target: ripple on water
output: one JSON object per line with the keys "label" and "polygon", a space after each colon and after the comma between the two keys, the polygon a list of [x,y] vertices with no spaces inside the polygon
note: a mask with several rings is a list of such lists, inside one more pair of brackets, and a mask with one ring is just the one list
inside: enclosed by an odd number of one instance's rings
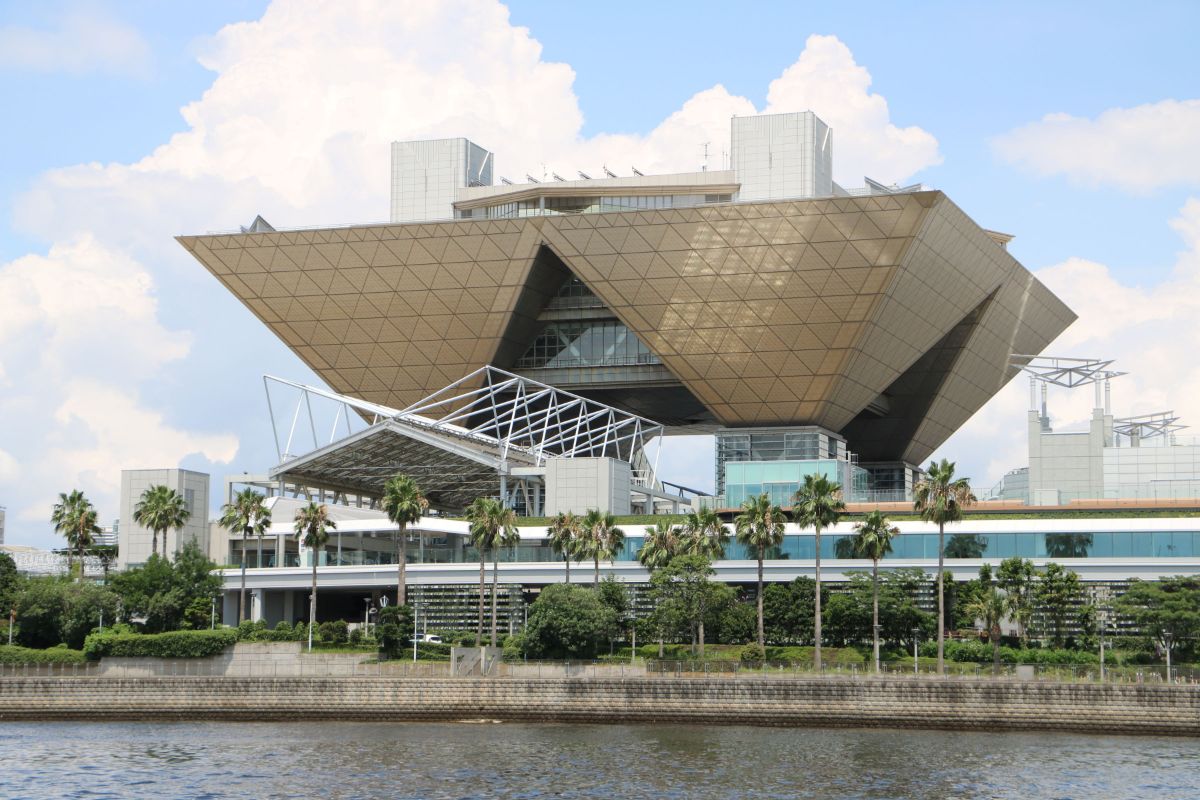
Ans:
{"label": "ripple on water", "polygon": [[1200,742],[1185,739],[899,731],[677,726],[294,723],[8,723],[0,735],[0,763],[5,765],[0,795],[27,798],[256,798],[319,797],[331,800],[384,797],[441,798],[745,798],[909,798],[986,797],[1192,800],[1200,796]]}

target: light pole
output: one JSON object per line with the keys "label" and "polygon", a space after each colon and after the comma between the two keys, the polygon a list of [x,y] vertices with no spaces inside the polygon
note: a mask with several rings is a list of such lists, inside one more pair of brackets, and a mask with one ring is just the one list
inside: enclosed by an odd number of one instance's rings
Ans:
{"label": "light pole", "polygon": [[210,630],[215,630],[216,597],[214,596],[211,603],[211,609]]}
{"label": "light pole", "polygon": [[1165,632],[1163,636],[1166,652],[1166,671],[1167,683],[1172,683],[1171,647],[1173,638],[1173,634],[1169,632]]}
{"label": "light pole", "polygon": [[412,604],[414,620],[413,621],[413,662],[417,662],[417,642],[418,638],[417,627],[417,604],[414,597]]}
{"label": "light pole", "polygon": [[912,629],[913,640],[914,662],[914,676],[919,676],[919,662],[918,641],[920,630],[917,626]]}

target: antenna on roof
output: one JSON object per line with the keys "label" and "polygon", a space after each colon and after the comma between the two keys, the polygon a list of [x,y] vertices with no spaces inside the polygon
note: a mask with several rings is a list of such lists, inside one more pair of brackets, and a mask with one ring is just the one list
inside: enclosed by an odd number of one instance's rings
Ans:
{"label": "antenna on roof", "polygon": [[532,176],[528,174],[526,176],[525,175],[526,179],[529,183],[540,183],[540,181]]}
{"label": "antenna on roof", "polygon": [[609,170],[605,164],[602,168],[606,176],[610,178],[617,178],[618,176],[610,170]]}
{"label": "antenna on roof", "polygon": [[554,180],[562,182],[564,182],[567,180],[554,172],[551,173],[551,174]]}
{"label": "antenna on roof", "polygon": [[501,183],[505,185],[512,185],[513,183],[512,181],[507,178],[501,175],[500,179]]}
{"label": "antenna on roof", "polygon": [[635,167],[631,167],[633,174],[640,177],[644,177],[644,174]]}
{"label": "antenna on roof", "polygon": [[591,180],[591,177],[585,173],[581,171],[578,171],[579,176],[583,179],[586,180]]}
{"label": "antenna on roof", "polygon": [[708,165],[708,149],[710,142],[707,141],[702,143],[703,151],[703,163],[700,171],[707,171]]}

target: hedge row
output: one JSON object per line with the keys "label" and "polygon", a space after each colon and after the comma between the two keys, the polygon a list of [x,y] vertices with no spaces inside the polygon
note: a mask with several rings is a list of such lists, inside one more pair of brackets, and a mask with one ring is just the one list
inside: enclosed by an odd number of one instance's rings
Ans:
{"label": "hedge row", "polygon": [[17,645],[0,645],[0,663],[7,664],[82,663],[85,659],[82,651],[69,649],[65,647],[58,647],[46,649],[38,649],[28,648]]}
{"label": "hedge row", "polygon": [[87,636],[83,652],[87,660],[97,660],[106,656],[119,657],[194,658],[208,657],[219,654],[237,642],[237,631],[231,629],[175,631],[149,635],[130,633],[97,633]]}

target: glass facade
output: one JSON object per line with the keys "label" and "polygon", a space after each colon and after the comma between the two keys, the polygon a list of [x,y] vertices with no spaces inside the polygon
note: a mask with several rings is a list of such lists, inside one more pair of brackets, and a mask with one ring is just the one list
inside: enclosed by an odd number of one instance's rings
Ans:
{"label": "glass facade", "polygon": [[515,365],[519,369],[632,365],[641,364],[658,364],[661,360],[653,353],[621,322],[614,320],[596,320],[592,321],[554,321],[546,323],[542,331]]}
{"label": "glass facade", "polygon": [[730,202],[733,196],[729,194],[667,194],[659,195],[548,197],[502,203],[487,207],[460,211],[462,217],[496,219],[551,215],[597,213],[692,207],[711,203]]}

